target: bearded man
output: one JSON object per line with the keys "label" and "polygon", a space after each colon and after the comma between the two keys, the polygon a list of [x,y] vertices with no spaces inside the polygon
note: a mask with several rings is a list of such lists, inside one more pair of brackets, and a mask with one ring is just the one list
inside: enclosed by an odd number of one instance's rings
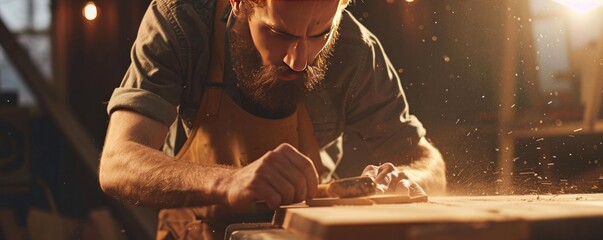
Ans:
{"label": "bearded man", "polygon": [[425,138],[426,131],[418,120],[410,114],[399,78],[377,39],[345,9],[350,0],[201,0],[153,0],[144,16],[131,54],[132,62],[120,86],[116,88],[108,104],[110,122],[101,159],[99,178],[102,189],[108,194],[129,203],[163,209],[159,214],[158,239],[192,237],[221,238],[228,223],[263,219],[253,206],[263,202],[270,209],[316,197],[318,184],[339,177],[366,175],[372,177],[382,192],[407,190],[411,181],[416,186],[413,192],[434,194],[443,192],[446,184],[444,163],[440,154]]}

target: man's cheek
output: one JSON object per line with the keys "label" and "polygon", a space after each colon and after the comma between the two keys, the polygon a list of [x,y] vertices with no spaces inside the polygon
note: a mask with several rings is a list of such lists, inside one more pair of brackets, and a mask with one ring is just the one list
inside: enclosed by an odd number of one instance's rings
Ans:
{"label": "man's cheek", "polygon": [[263,65],[274,65],[278,66],[282,61],[286,53],[287,45],[288,45],[287,41],[280,40],[273,36],[271,34],[261,30],[252,31],[252,41],[255,47],[259,53],[261,57]]}
{"label": "man's cheek", "polygon": [[263,53],[261,53],[264,65],[268,65],[281,66],[284,64],[283,60],[287,54],[288,42],[271,39],[269,39]]}
{"label": "man's cheek", "polygon": [[312,61],[310,61],[312,65],[316,65],[317,64],[317,60],[320,54],[324,51],[330,51],[330,48],[326,40],[323,40],[319,42],[311,45],[310,46],[309,52],[310,52]]}

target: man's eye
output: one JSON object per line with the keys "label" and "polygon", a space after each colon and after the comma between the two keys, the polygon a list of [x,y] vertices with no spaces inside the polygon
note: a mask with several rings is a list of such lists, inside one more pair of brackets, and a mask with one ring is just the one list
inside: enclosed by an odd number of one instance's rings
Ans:
{"label": "man's eye", "polygon": [[285,39],[287,39],[290,37],[280,32],[276,31],[272,29],[269,30],[272,35]]}
{"label": "man's eye", "polygon": [[328,39],[332,32],[333,31],[329,31],[320,35],[314,36],[311,38],[326,40]]}

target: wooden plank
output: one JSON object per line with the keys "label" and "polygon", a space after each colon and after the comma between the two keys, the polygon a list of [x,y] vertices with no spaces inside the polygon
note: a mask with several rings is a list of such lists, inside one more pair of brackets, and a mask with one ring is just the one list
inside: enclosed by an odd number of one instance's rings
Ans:
{"label": "wooden plank", "polygon": [[[302,207],[284,208],[281,216],[275,218],[275,224],[280,225],[285,229],[306,239],[362,239],[366,238],[383,239],[408,239],[431,238],[454,239],[525,239],[559,235],[572,230],[566,228],[550,229],[546,226],[565,225],[578,229],[582,226],[593,226],[603,221],[603,194],[587,194],[582,195],[518,196],[468,197],[432,197],[428,203],[374,205],[368,206]],[[589,228],[584,232],[596,236],[603,235],[603,228]]]}
{"label": "wooden plank", "polygon": [[304,239],[301,236],[295,235],[290,232],[283,229],[263,229],[259,230],[255,229],[256,230],[238,230],[234,232],[230,235],[227,235],[227,239],[234,240],[247,240],[251,239],[260,240],[278,239],[283,240],[283,239],[290,240],[300,240]]}
{"label": "wooden plank", "polygon": [[458,236],[467,236],[467,232],[473,232],[477,235],[483,234],[492,236],[501,235],[494,232],[507,232],[512,234],[504,236],[516,239],[525,239],[527,235],[525,224],[515,219],[509,219],[508,217],[485,211],[469,209],[463,209],[431,203],[419,203],[417,204],[358,206],[348,206],[288,209],[282,223],[283,228],[309,239],[409,239],[416,235],[422,235],[438,236],[438,233],[451,231],[462,232]]}
{"label": "wooden plank", "polygon": [[527,225],[530,239],[603,239],[603,229],[599,226],[603,226],[603,194],[593,194],[577,195],[574,194],[570,195],[508,196],[484,197],[445,197],[440,199],[434,198],[435,202],[441,201],[457,207],[466,208],[477,208],[486,211],[497,212],[503,215],[521,218]]}
{"label": "wooden plank", "polygon": [[527,221],[551,220],[573,218],[599,218],[603,219],[603,194],[584,195],[554,195],[532,196],[495,196],[473,197],[433,197],[431,203],[436,204],[444,204],[448,206],[464,209],[470,209],[481,210]]}
{"label": "wooden plank", "polygon": [[350,198],[316,198],[306,201],[306,204],[311,207],[329,206],[342,205],[364,205],[387,204],[399,204],[406,203],[427,202],[428,199],[427,196],[411,197],[404,195],[373,195],[373,196]]}

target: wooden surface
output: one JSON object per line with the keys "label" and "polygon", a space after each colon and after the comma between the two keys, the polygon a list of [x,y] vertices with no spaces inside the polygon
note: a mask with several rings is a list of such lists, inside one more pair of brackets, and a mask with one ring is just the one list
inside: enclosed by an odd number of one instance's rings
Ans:
{"label": "wooden surface", "polygon": [[603,239],[603,194],[585,194],[581,195],[486,196],[482,197],[431,197],[428,203],[388,204],[364,206],[342,206],[320,207],[291,206],[282,208],[275,218],[275,223],[294,236],[304,239],[561,239],[567,238],[578,239]]}

